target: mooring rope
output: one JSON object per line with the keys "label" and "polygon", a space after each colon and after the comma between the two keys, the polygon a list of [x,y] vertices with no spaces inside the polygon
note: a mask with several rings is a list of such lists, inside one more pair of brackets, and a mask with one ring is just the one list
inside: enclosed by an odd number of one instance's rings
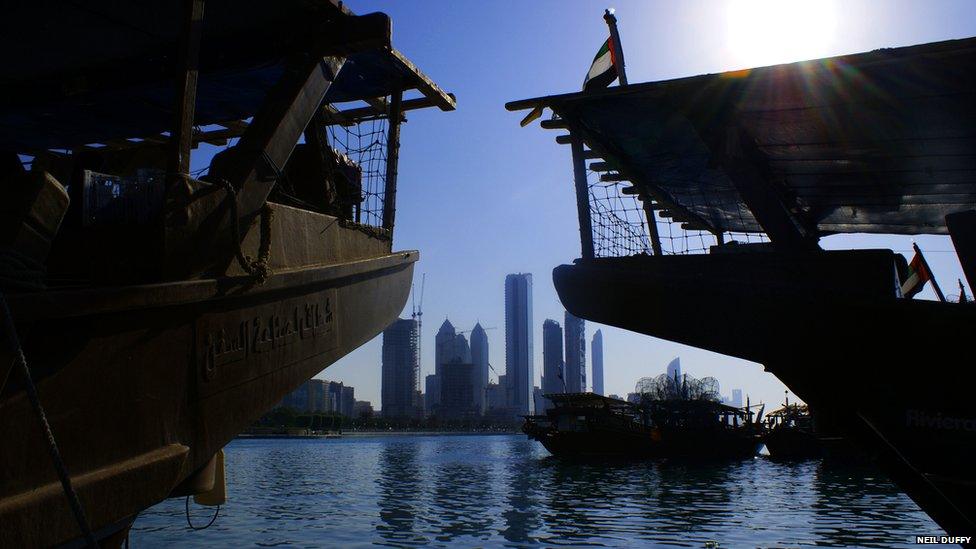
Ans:
{"label": "mooring rope", "polygon": [[257,259],[253,260],[250,256],[245,255],[241,246],[240,227],[240,221],[238,212],[237,191],[227,180],[219,180],[226,193],[226,199],[230,205],[232,238],[235,248],[235,256],[239,264],[244,271],[255,279],[258,284],[262,284],[271,276],[272,272],[269,261],[271,252],[271,230],[273,218],[273,210],[267,202],[261,209],[261,222],[260,233],[261,237]]}
{"label": "mooring rope", "polygon": [[190,515],[190,511],[189,506],[190,496],[186,496],[185,502],[186,516],[186,520],[189,527],[194,530],[204,530],[208,528],[214,524],[219,514],[221,506],[217,504],[216,509],[214,514],[208,523],[204,526],[197,526],[193,525]]}
{"label": "mooring rope", "polygon": [[49,453],[58,475],[63,489],[79,527],[88,544],[92,547],[100,547],[91,530],[77,494],[72,486],[70,477],[61,456],[32,379],[28,365],[14,325],[13,318],[3,292],[0,292],[0,311],[3,315],[3,320],[9,346],[14,351],[14,359],[19,365],[25,381],[25,386],[28,397],[44,433]]}

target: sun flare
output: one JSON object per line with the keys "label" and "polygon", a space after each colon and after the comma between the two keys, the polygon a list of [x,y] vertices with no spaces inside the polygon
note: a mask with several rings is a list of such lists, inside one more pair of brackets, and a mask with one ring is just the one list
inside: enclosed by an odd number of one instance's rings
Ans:
{"label": "sun flare", "polygon": [[735,62],[743,67],[762,66],[828,56],[833,41],[836,24],[835,6],[833,0],[732,0],[728,7],[728,45]]}

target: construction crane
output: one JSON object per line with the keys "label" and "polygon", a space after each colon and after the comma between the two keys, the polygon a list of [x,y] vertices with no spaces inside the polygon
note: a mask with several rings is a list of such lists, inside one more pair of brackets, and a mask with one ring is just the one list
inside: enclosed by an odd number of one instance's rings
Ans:
{"label": "construction crane", "polygon": [[417,356],[416,383],[417,389],[421,391],[422,359],[422,308],[425,284],[426,273],[423,273],[420,294],[419,305],[415,300],[415,283],[411,289],[412,314],[411,318],[417,322],[417,337],[418,341],[417,346],[418,358]]}
{"label": "construction crane", "polygon": [[[460,335],[462,334],[471,333],[474,329],[470,330],[457,331],[456,334]],[[494,327],[483,327],[482,329],[486,331],[489,330],[494,330],[499,328],[492,326]]]}

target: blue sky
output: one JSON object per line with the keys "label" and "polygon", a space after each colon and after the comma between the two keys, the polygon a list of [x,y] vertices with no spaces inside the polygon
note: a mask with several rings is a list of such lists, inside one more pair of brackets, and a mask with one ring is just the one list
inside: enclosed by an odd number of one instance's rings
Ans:
{"label": "blue sky", "polygon": [[[433,336],[445,316],[460,330],[469,330],[479,319],[489,330],[491,362],[497,372],[504,373],[504,276],[514,271],[534,274],[535,367],[537,382],[541,366],[541,326],[546,317],[562,322],[563,314],[551,281],[551,268],[579,257],[579,247],[569,148],[554,143],[554,132],[519,127],[520,113],[506,112],[505,101],[579,90],[590,61],[608,32],[601,16],[605,7],[615,7],[631,83],[635,83],[976,35],[976,1],[821,1],[810,3],[728,1],[615,1],[611,4],[579,1],[516,2],[512,1],[455,0],[451,1],[347,1],[356,13],[382,11],[392,15],[394,45],[440,85],[458,97],[458,111],[446,114],[435,110],[410,113],[402,132],[395,249],[421,249],[416,275],[427,272],[423,359],[424,375],[433,371]],[[784,387],[759,365],[604,326],[606,392],[622,394],[632,391],[638,377],[661,374],[672,357],[681,356],[684,371],[696,376],[713,375],[720,380],[723,394],[738,386],[755,401],[781,403]],[[379,406],[380,340],[379,336],[317,376],[355,385],[357,397]],[[946,294],[957,294],[956,279],[963,276],[947,237],[925,236],[917,238]],[[854,234],[823,239],[824,248],[887,247],[910,255],[911,238]],[[597,326],[587,322],[588,343]],[[918,297],[934,299],[930,289]]]}

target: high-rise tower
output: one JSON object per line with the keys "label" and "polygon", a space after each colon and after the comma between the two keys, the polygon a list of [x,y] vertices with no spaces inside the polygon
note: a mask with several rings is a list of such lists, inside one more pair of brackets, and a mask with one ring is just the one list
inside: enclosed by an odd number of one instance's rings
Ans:
{"label": "high-rise tower", "polygon": [[471,353],[471,362],[473,366],[473,405],[476,414],[483,415],[486,409],[486,393],[489,377],[489,351],[487,334],[481,325],[477,323],[471,333],[470,347]]}
{"label": "high-rise tower", "polygon": [[533,381],[534,373],[533,364],[532,275],[528,273],[508,274],[505,282],[506,379],[507,383],[506,402],[513,413],[520,415],[532,414],[533,410]]}
{"label": "high-rise tower", "polygon": [[591,351],[592,365],[592,391],[597,394],[601,395],[605,395],[604,384],[603,355],[603,339],[601,330],[597,329],[592,339]]}
{"label": "high-rise tower", "polygon": [[[563,355],[563,331],[559,323],[551,319],[546,319],[543,324],[543,361],[542,394],[548,394],[565,392],[565,379]],[[541,413],[541,410],[536,410],[536,413]]]}
{"label": "high-rise tower", "polygon": [[566,393],[577,393],[586,391],[586,352],[585,327],[584,320],[576,317],[567,311],[565,316],[564,328],[565,332],[565,365]]}
{"label": "high-rise tower", "polygon": [[386,417],[416,417],[418,404],[416,401],[419,360],[418,339],[418,322],[413,319],[397,319],[383,333],[381,379],[381,402],[382,414]]}

